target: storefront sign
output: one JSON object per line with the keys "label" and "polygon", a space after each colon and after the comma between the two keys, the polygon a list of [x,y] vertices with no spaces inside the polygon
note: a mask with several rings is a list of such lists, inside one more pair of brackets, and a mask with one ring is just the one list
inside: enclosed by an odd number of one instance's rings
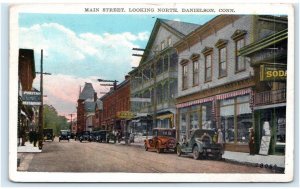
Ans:
{"label": "storefront sign", "polygon": [[286,65],[276,64],[265,64],[260,66],[260,81],[279,81],[286,80],[287,74]]}
{"label": "storefront sign", "polygon": [[40,92],[28,91],[24,91],[22,95],[22,101],[24,102],[21,102],[25,105],[41,105],[41,94]]}
{"label": "storefront sign", "polygon": [[117,118],[122,119],[131,119],[136,115],[132,112],[128,111],[119,111],[121,112],[117,112]]}

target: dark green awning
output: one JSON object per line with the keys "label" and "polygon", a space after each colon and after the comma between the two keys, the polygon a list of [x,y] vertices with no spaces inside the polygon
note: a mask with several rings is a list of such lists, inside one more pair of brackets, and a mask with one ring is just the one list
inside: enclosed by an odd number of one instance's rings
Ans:
{"label": "dark green awning", "polygon": [[240,49],[239,54],[241,56],[246,56],[260,50],[265,48],[271,45],[275,44],[288,38],[288,29],[285,29],[281,31],[271,35],[261,40],[248,45]]}

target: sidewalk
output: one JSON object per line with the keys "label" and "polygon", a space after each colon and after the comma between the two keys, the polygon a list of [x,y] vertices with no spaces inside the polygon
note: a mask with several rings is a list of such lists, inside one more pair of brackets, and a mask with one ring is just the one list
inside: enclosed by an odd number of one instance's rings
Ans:
{"label": "sidewalk", "polygon": [[26,142],[25,141],[25,146],[18,146],[17,148],[17,152],[20,153],[27,153],[25,152],[34,153],[38,153],[43,151],[38,148],[39,147],[34,147],[33,144],[34,143]]}
{"label": "sidewalk", "polygon": [[[266,155],[268,156],[256,154],[254,155],[249,155],[249,153],[227,151],[226,151],[225,151],[223,155],[224,160],[228,162],[238,163],[246,165],[257,166],[269,167],[269,169],[271,165],[273,168],[275,164],[278,168],[284,169],[285,167],[285,156],[281,155]],[[127,144],[130,146],[144,148],[144,136],[143,138],[136,138],[134,143]],[[120,145],[121,144],[125,145],[125,141],[121,141]]]}

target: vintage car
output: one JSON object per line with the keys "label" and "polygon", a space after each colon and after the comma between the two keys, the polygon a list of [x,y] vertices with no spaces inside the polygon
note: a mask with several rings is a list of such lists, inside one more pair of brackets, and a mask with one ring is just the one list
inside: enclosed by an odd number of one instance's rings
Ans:
{"label": "vintage car", "polygon": [[176,130],[174,129],[159,128],[155,128],[154,130],[153,128],[153,137],[144,141],[144,146],[146,151],[155,151],[158,153],[160,153],[166,150],[171,150],[175,152],[176,152]]}
{"label": "vintage car", "polygon": [[69,143],[70,136],[70,132],[67,130],[62,130],[60,131],[59,142],[62,140],[68,140]]}
{"label": "vintage car", "polygon": [[111,139],[113,142],[114,143],[116,143],[117,139],[116,133],[108,131],[107,133],[106,131],[106,142],[109,143]]}
{"label": "vintage car", "polygon": [[108,131],[106,130],[99,130],[98,132],[97,130],[96,137],[96,141],[102,143],[102,142],[106,142],[106,135]]}
{"label": "vintage car", "polygon": [[43,131],[44,141],[49,140],[53,141],[54,139],[53,129],[44,128]]}
{"label": "vintage car", "polygon": [[218,160],[222,159],[223,150],[223,146],[220,144],[215,143],[213,139],[216,134],[215,131],[211,130],[197,129],[191,131],[190,138],[185,140],[185,136],[182,142],[177,143],[177,155],[180,156],[183,154],[192,154],[194,159],[205,159],[203,158],[209,159],[213,158]]}
{"label": "vintage car", "polygon": [[85,131],[81,133],[79,137],[79,140],[80,142],[85,141],[89,141],[90,142],[91,141],[90,132],[89,131]]}

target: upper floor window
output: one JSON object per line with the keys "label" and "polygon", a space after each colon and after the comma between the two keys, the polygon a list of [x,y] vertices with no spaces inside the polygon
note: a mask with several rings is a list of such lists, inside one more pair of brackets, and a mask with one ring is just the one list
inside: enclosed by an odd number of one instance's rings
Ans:
{"label": "upper floor window", "polygon": [[186,60],[182,60],[181,62],[182,68],[182,89],[184,90],[188,88],[188,60],[184,59]]}
{"label": "upper floor window", "polygon": [[164,41],[162,42],[161,43],[161,50],[165,49],[165,41]]}
{"label": "upper floor window", "polygon": [[202,54],[203,53],[205,57],[204,74],[204,81],[207,82],[211,81],[212,79],[212,60],[213,48],[210,47],[206,47],[202,50]]}
{"label": "upper floor window", "polygon": [[235,71],[237,72],[245,70],[245,57],[241,56],[238,55],[239,50],[243,47],[244,47],[245,42],[244,38],[242,38],[238,40],[235,43]]}
{"label": "upper floor window", "polygon": [[242,71],[246,69],[245,60],[245,58],[241,56],[239,56],[239,50],[245,46],[245,36],[247,33],[247,31],[245,30],[239,30],[239,29],[235,31],[231,37],[235,42],[235,71],[237,72]]}
{"label": "upper floor window", "polygon": [[172,40],[170,36],[168,39],[168,45],[169,47],[172,46]]}
{"label": "upper floor window", "polygon": [[195,86],[199,85],[199,61],[198,61],[200,57],[200,54],[193,53],[191,57],[189,58],[192,60],[193,64],[193,86]]}
{"label": "upper floor window", "polygon": [[219,77],[223,77],[227,75],[227,48],[225,47],[221,48],[219,50]]}
{"label": "upper floor window", "polygon": [[195,86],[199,84],[199,62],[198,60],[194,60],[193,63],[193,86]]}

